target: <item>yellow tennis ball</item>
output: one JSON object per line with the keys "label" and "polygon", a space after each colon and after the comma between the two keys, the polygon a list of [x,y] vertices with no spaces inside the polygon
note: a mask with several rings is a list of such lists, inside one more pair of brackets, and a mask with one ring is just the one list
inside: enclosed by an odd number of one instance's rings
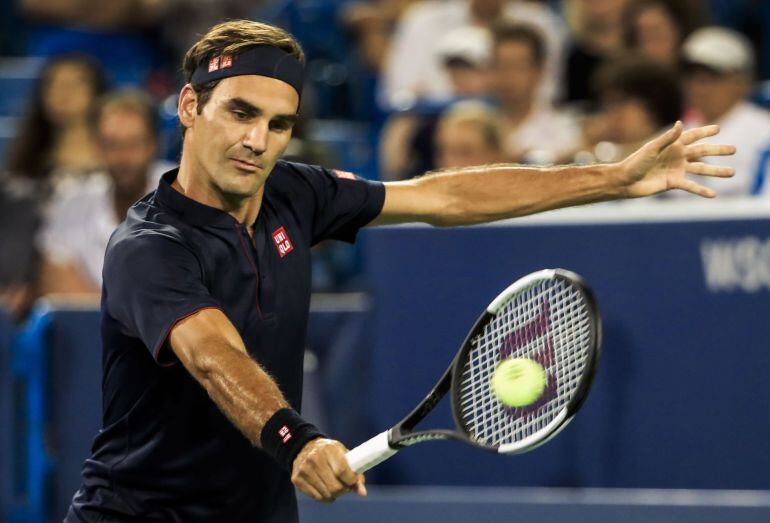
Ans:
{"label": "yellow tennis ball", "polygon": [[492,390],[500,401],[504,404],[511,407],[523,407],[534,403],[542,394],[546,385],[546,372],[542,365],[532,359],[522,358],[509,358],[500,363],[492,376],[491,383]]}

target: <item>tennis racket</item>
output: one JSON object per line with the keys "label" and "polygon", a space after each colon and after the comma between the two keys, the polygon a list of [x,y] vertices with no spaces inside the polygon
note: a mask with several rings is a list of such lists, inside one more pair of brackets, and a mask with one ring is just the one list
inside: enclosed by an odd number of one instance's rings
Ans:
{"label": "tennis racket", "polygon": [[[426,398],[408,415],[394,426],[347,452],[346,457],[351,468],[358,473],[366,471],[387,459],[404,447],[430,440],[455,439],[484,450],[505,454],[515,454],[529,451],[546,442],[564,428],[583,404],[591,385],[600,354],[601,326],[598,310],[592,293],[580,276],[564,269],[548,269],[530,274],[514,282],[492,301],[473,326],[452,363]],[[538,362],[546,370],[546,384],[543,392],[535,402],[525,407],[510,407],[500,401],[489,383],[499,364],[509,358],[527,358]],[[456,427],[452,429],[415,430],[415,426],[430,413],[441,399],[450,391],[452,411]]]}

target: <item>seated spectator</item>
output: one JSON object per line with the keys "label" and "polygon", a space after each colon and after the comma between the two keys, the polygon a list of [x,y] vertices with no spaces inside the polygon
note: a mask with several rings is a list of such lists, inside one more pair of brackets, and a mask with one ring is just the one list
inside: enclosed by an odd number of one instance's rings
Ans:
{"label": "seated spectator", "polygon": [[623,38],[627,49],[674,68],[678,67],[679,63],[681,45],[686,37],[703,24],[703,11],[702,6],[697,6],[690,0],[631,0],[626,7],[623,18]]}
{"label": "seated spectator", "polygon": [[491,35],[487,29],[473,27],[464,27],[453,30],[444,36],[438,47],[442,65],[446,70],[450,80],[450,98],[445,102],[429,103],[425,102],[407,111],[393,114],[386,123],[381,135],[381,178],[389,180],[407,179],[434,168],[433,157],[434,136],[438,118],[445,107],[458,100],[470,98],[488,98],[490,88],[490,71]]}
{"label": "seated spectator", "polygon": [[384,65],[394,27],[407,8],[421,0],[375,0],[368,2],[352,2],[342,6],[340,15],[344,26],[348,29],[363,63],[369,70],[377,72],[381,71]]}
{"label": "seated spectator", "polygon": [[40,220],[35,200],[28,188],[16,180],[0,177],[0,254],[0,306],[6,309],[14,321],[21,321],[29,310],[37,291],[35,283],[38,275],[39,259],[38,252],[34,244],[34,238],[39,228]]}
{"label": "seated spectator", "polygon": [[590,105],[596,102],[590,87],[590,79],[601,64],[617,55],[622,49],[622,16],[627,0],[565,0],[564,5],[565,14],[570,28],[572,44],[567,53],[565,77],[566,91],[563,101]]}
{"label": "seated spectator", "polygon": [[450,81],[441,59],[439,45],[443,37],[451,31],[464,27],[490,28],[502,18],[530,23],[546,35],[549,59],[541,96],[551,101],[555,94],[562,48],[564,44],[562,22],[553,10],[544,3],[520,0],[457,0],[445,1],[431,0],[417,3],[407,10],[397,26],[385,63],[383,74],[383,102],[385,106],[404,110],[420,100],[446,100],[450,95]]}
{"label": "seated spectator", "polygon": [[445,70],[449,75],[450,89],[453,97],[480,97],[488,95],[490,87],[489,76],[491,36],[487,29],[474,27],[464,27],[452,31],[446,34],[439,44],[439,53]]}
{"label": "seated spectator", "polygon": [[[578,159],[582,162],[589,163],[593,161],[610,162],[621,160],[655,135],[673,124],[682,117],[684,105],[682,87],[675,69],[647,57],[629,55],[605,64],[598,70],[593,79],[594,90],[601,104],[601,110],[597,115],[587,118],[584,127],[584,138],[586,145]],[[569,162],[575,161],[574,157],[565,160]]]}
{"label": "seated spectator", "polygon": [[50,194],[57,182],[67,177],[92,172],[100,168],[102,164],[98,148],[89,122],[96,100],[105,90],[105,83],[101,68],[96,61],[85,55],[72,54],[57,57],[46,64],[30,101],[30,106],[20,122],[19,132],[9,151],[7,169],[11,174],[34,182],[43,198]]}
{"label": "seated spectator", "polygon": [[580,133],[576,122],[565,114],[538,100],[537,91],[543,76],[543,70],[546,59],[546,48],[542,38],[536,29],[528,25],[504,22],[493,28],[493,89],[498,102],[505,129],[503,148],[506,156],[510,161],[540,164],[552,163],[565,152],[573,149],[579,144]]}
{"label": "seated spectator", "polygon": [[103,255],[111,233],[125,217],[129,207],[156,187],[161,174],[168,166],[154,161],[157,149],[156,113],[152,105],[141,93],[122,92],[107,96],[100,105],[94,125],[105,164],[105,170],[73,184],[59,194],[52,204],[40,241],[44,259],[41,281],[42,293],[96,293],[100,291]]}
{"label": "seated spectator", "polygon": [[[719,143],[730,143],[736,146],[737,151],[734,156],[709,158],[709,163],[732,166],[737,170],[735,176],[718,184],[705,178],[704,183],[718,189],[721,196],[738,196],[756,194],[762,191],[762,186],[768,175],[768,161],[764,154],[770,147],[770,113],[748,102],[747,97],[753,87],[755,60],[752,48],[746,37],[732,30],[719,27],[707,27],[694,32],[683,44],[683,53],[686,95],[688,106],[686,125],[691,126],[715,123],[720,125]],[[712,139],[705,139],[704,143],[717,143]]]}
{"label": "seated spectator", "polygon": [[467,101],[459,103],[453,106],[442,115],[438,123],[435,140],[435,166],[440,169],[464,167],[499,163],[503,162],[502,147],[502,123],[493,109],[483,103]]}

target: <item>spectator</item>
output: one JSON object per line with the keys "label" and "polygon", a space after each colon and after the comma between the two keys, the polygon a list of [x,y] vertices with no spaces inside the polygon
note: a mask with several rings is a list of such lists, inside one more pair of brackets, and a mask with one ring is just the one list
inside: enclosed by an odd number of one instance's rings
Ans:
{"label": "spectator", "polygon": [[691,0],[632,0],[627,6],[623,18],[623,36],[626,47],[630,50],[672,67],[678,67],[679,63],[681,45],[685,38],[703,24],[703,6],[696,7]]}
{"label": "spectator", "polygon": [[14,321],[21,321],[28,311],[36,294],[36,284],[39,262],[38,252],[34,245],[33,239],[39,228],[40,221],[34,199],[24,184],[20,184],[18,180],[10,180],[6,178],[0,178],[0,254],[0,305],[8,311]]}
{"label": "spectator", "polygon": [[43,198],[50,193],[55,180],[96,170],[101,166],[101,160],[89,121],[96,99],[105,91],[105,82],[99,63],[84,55],[71,54],[61,56],[48,62],[44,68],[28,109],[20,124],[19,133],[9,152],[8,171],[12,174],[35,182]]}
{"label": "spectator", "polygon": [[528,25],[504,22],[495,27],[493,31],[494,46],[493,51],[493,81],[494,91],[499,103],[505,129],[504,151],[507,158],[513,161],[541,164],[553,163],[557,157],[579,145],[580,133],[576,122],[565,114],[538,100],[537,91],[543,76],[543,71],[546,58],[546,48],[543,40],[537,30]]}
{"label": "spectator", "polygon": [[584,128],[584,138],[589,147],[585,152],[590,152],[593,158],[584,154],[579,157],[585,162],[595,160],[603,162],[613,162],[624,158],[663,129],[671,125],[682,117],[684,105],[682,86],[675,70],[648,57],[630,55],[605,64],[597,72],[593,80],[594,89],[601,103],[601,111],[597,116],[587,119],[587,124]]}
{"label": "spectator", "polygon": [[94,125],[105,164],[105,171],[93,175],[74,184],[60,194],[53,203],[40,240],[44,260],[41,281],[42,293],[95,293],[100,291],[102,262],[105,249],[111,233],[125,217],[129,207],[155,187],[166,165],[154,162],[158,142],[155,111],[150,102],[140,93],[127,91],[107,96],[100,105]]}
{"label": "spectator", "polygon": [[450,99],[445,102],[430,103],[426,102],[405,112],[395,113],[388,119],[381,136],[381,157],[380,166],[382,178],[389,180],[406,179],[434,168],[434,148],[436,125],[441,112],[446,106],[459,99],[488,97],[490,86],[490,71],[491,35],[487,29],[472,27],[461,27],[450,32],[443,37],[438,47],[440,60],[450,79]]}
{"label": "spectator", "polygon": [[[694,32],[685,42],[683,48],[683,58],[685,65],[685,82],[688,111],[686,122],[688,126],[716,123],[721,126],[720,143],[730,143],[736,145],[737,151],[733,157],[709,158],[709,163],[732,166],[737,170],[734,177],[719,184],[721,196],[736,196],[758,194],[767,175],[768,163],[764,154],[770,146],[770,113],[748,102],[747,97],[753,86],[755,61],[752,47],[745,36],[732,30],[719,27],[706,27]],[[705,139],[704,143],[714,142]],[[711,180],[705,180],[707,186]]]}
{"label": "spectator", "polygon": [[439,44],[439,55],[450,80],[450,90],[453,97],[485,96],[489,94],[489,73],[491,45],[491,35],[487,29],[475,27],[463,27],[447,33]]}
{"label": "spectator", "polygon": [[590,79],[603,62],[617,55],[622,49],[622,16],[627,0],[565,0],[565,11],[572,35],[573,43],[567,54],[566,65],[566,90],[565,101],[591,104],[596,102],[590,87]]}
{"label": "spectator", "polygon": [[394,27],[401,16],[411,4],[419,2],[421,0],[375,0],[371,2],[353,2],[342,7],[341,16],[343,24],[349,30],[364,64],[371,71],[380,72],[384,65]]}
{"label": "spectator", "polygon": [[450,81],[446,71],[442,67],[439,44],[447,33],[457,28],[468,27],[490,28],[501,18],[524,21],[537,27],[547,36],[549,61],[546,67],[547,74],[542,89],[542,98],[551,100],[554,96],[557,83],[558,66],[563,45],[563,31],[561,21],[551,8],[544,3],[521,0],[453,0],[443,1],[432,0],[417,3],[405,12],[396,30],[383,71],[384,105],[401,109],[408,108],[419,99],[439,100],[448,98],[450,94]]}
{"label": "spectator", "polygon": [[435,147],[435,165],[441,169],[459,167],[466,167],[499,163],[503,161],[502,148],[502,123],[493,110],[488,106],[479,102],[468,101],[458,103],[445,112],[438,122]]}

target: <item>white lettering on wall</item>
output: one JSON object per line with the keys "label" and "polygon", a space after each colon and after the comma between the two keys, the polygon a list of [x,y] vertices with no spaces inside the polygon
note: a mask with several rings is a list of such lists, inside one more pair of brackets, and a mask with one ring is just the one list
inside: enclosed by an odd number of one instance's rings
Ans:
{"label": "white lettering on wall", "polygon": [[770,238],[763,239],[755,236],[748,236],[740,238],[718,239],[704,239],[701,243],[700,248],[706,286],[711,292],[732,292],[739,291],[753,293],[770,289]]}

